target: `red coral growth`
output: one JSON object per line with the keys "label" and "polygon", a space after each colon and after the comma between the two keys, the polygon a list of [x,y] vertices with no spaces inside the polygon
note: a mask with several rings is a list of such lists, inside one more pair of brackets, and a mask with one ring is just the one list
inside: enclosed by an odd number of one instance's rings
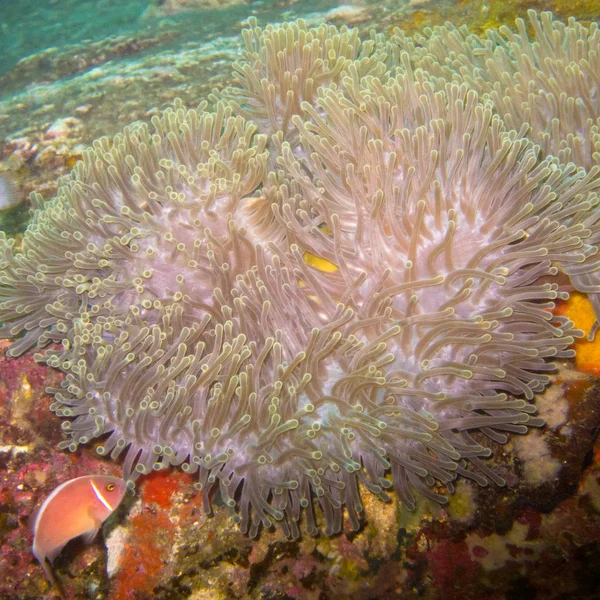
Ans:
{"label": "red coral growth", "polygon": [[162,508],[168,508],[172,503],[172,495],[182,490],[182,484],[190,487],[192,478],[181,472],[159,471],[151,474],[144,479],[142,487],[142,497],[145,502],[158,504]]}
{"label": "red coral growth", "polygon": [[532,508],[526,508],[517,516],[516,521],[519,523],[528,525],[528,532],[525,539],[529,541],[539,539],[540,533],[540,529],[542,522],[542,515],[537,511]]}
{"label": "red coral growth", "polygon": [[468,545],[464,542],[457,543],[441,540],[428,554],[428,558],[432,577],[437,593],[437,597],[447,600],[463,600],[474,596],[475,590],[480,589],[479,575],[482,567],[472,560]]}
{"label": "red coral growth", "polygon": [[162,511],[151,511],[147,510],[132,518],[130,523],[131,531],[121,559],[121,566],[111,587],[111,600],[139,600],[153,598],[153,588],[163,579],[165,566],[169,561],[169,553],[175,537],[175,527],[167,515]]}

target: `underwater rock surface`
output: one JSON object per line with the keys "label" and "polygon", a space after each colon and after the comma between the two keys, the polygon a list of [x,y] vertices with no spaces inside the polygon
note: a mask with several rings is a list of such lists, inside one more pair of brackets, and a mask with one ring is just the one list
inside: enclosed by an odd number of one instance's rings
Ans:
{"label": "underwater rock surface", "polygon": [[[592,566],[600,544],[600,463],[593,429],[600,425],[600,394],[592,379],[574,370],[562,369],[555,384],[544,395],[539,409],[549,425],[542,454],[537,439],[529,447],[504,446],[495,459],[498,468],[507,465],[516,475],[504,488],[483,488],[461,481],[446,508],[422,499],[413,512],[365,496],[368,519],[361,531],[353,532],[347,522],[341,535],[288,541],[276,530],[264,530],[256,541],[241,534],[221,505],[209,518],[202,507],[202,494],[194,490],[192,477],[179,471],[154,473],[140,482],[138,497],[129,497],[92,546],[72,543],[55,562],[55,570],[65,585],[68,598],[146,599],[203,598],[415,598],[424,594],[432,598],[476,598],[486,594],[499,599],[526,588],[553,598],[592,595],[599,584]],[[75,455],[55,452],[60,433],[48,408],[52,399],[44,392],[45,386],[55,386],[61,375],[33,362],[29,356],[7,360],[5,341],[0,354],[0,422],[3,434],[0,458],[6,475],[2,488],[2,549],[0,568],[6,575],[0,583],[0,597],[10,600],[45,597],[47,581],[31,553],[31,535],[26,524],[33,507],[63,480],[90,472],[118,474],[118,465],[98,457],[91,448],[84,448]],[[527,472],[531,453],[538,454],[534,471]],[[527,445],[530,435],[517,438]],[[539,482],[550,471],[553,479]]]}

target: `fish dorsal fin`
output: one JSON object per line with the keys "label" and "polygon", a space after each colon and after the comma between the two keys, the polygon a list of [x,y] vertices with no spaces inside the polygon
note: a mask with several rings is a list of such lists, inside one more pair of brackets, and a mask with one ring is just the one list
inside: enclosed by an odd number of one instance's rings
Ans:
{"label": "fish dorsal fin", "polygon": [[53,490],[51,494],[40,503],[36,507],[32,512],[29,518],[29,526],[35,535],[37,524],[46,508],[61,491],[68,486],[81,479],[89,478],[89,476],[84,476],[66,481]]}

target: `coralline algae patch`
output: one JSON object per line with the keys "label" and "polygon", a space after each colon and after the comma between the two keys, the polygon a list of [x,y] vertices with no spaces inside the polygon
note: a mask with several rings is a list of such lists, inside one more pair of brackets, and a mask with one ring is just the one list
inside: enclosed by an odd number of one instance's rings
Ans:
{"label": "coralline algae patch", "polygon": [[[600,464],[597,454],[581,480],[600,415],[592,379],[569,369],[560,371],[555,384],[539,399],[538,406],[547,423],[549,457],[563,465],[553,480],[537,485],[526,483],[524,458],[508,448],[508,456],[514,454],[519,478],[505,488],[478,488],[461,479],[446,509],[423,500],[412,514],[396,502],[385,504],[364,493],[366,519],[361,530],[353,534],[347,522],[341,535],[331,538],[306,536],[299,542],[286,541],[278,531],[264,530],[257,541],[241,535],[217,496],[213,498],[214,516],[204,514],[202,493],[194,491],[192,478],[178,470],[158,472],[139,480],[135,497],[129,496],[91,547],[76,542],[68,546],[56,562],[57,575],[65,582],[67,598],[110,600],[229,599],[299,598],[311,600],[334,598],[413,598],[419,594],[442,599],[477,597],[504,598],[522,584],[551,598],[591,589],[600,583],[585,565],[600,554]],[[6,474],[0,490],[2,503],[0,570],[9,574],[0,583],[1,599],[50,598],[41,567],[33,560],[27,523],[34,505],[62,481],[85,473],[118,471],[118,465],[98,460],[92,446],[67,455],[55,449],[60,433],[55,417],[46,409],[50,399],[43,391],[47,385],[56,385],[59,375],[35,363],[31,357],[5,360],[3,343],[0,355],[0,423],[4,437],[0,458]],[[514,438],[524,443],[531,434]],[[542,515],[537,508],[552,512]]]}
{"label": "coralline algae patch", "polygon": [[[491,527],[481,525],[469,530],[461,531],[450,524],[434,520],[413,538],[413,543],[407,548],[403,565],[410,575],[404,583],[403,589],[422,590],[423,581],[432,578],[427,597],[454,600],[483,597],[500,600],[509,597],[572,598],[594,597],[599,583],[597,565],[597,558],[600,547],[600,526],[597,499],[600,470],[596,462],[586,475],[582,489],[562,503],[552,513],[544,514],[531,507],[518,509],[504,529],[495,530]],[[413,597],[406,593],[401,598]]]}
{"label": "coralline algae patch", "polygon": [[495,533],[479,541],[479,546],[491,550],[503,541],[505,548],[505,563],[496,565],[496,573],[511,571],[531,588],[536,590],[539,596],[545,598],[594,597],[599,585],[598,575],[600,540],[600,527],[598,507],[598,482],[600,478],[599,464],[597,459],[587,471],[577,492],[559,504],[552,512],[545,514],[530,508],[521,510],[517,516],[510,531],[500,539]]}
{"label": "coralline algae patch", "polygon": [[[48,405],[40,391],[40,385],[44,380],[44,375],[56,380],[56,374],[49,374],[47,369],[35,364],[31,357],[23,359],[21,368],[17,368],[15,361],[7,361],[4,354],[7,344],[0,341],[0,470],[2,474],[0,492],[0,573],[4,574],[0,580],[0,598],[6,598],[18,593],[22,597],[36,597],[44,588],[42,575],[36,582],[23,575],[32,571],[31,538],[27,531],[26,525],[41,488],[53,478],[51,454],[46,448],[39,448],[36,442],[36,432],[33,427],[35,416],[39,416],[42,429]],[[69,456],[62,455],[54,463],[68,472],[72,467]]]}
{"label": "coralline algae patch", "polygon": [[[98,460],[92,449],[73,455],[57,452],[57,444],[61,436],[60,428],[49,410],[50,398],[44,391],[46,387],[58,385],[62,375],[35,362],[31,356],[8,360],[5,355],[8,344],[0,340],[0,470],[2,474],[0,485],[0,599],[5,600],[32,598],[43,598],[48,591],[48,585],[42,569],[31,552],[32,536],[29,525],[33,510],[59,484],[71,478],[90,473],[118,474],[118,465]],[[87,548],[75,541],[56,562],[57,572],[64,574],[65,568],[79,575],[69,585],[67,598],[88,598],[84,590],[98,589],[104,579],[99,559],[102,554],[102,545],[98,542]]]}
{"label": "coralline algae patch", "polygon": [[287,598],[316,599],[338,595],[349,597],[363,589],[372,564],[386,563],[397,548],[396,506],[367,499],[365,508],[372,517],[359,534],[315,538],[307,536],[299,542],[285,540],[276,530],[263,531],[259,539],[253,541],[240,533],[227,514],[218,498],[214,499],[215,514],[207,517],[202,506],[202,494],[194,490],[188,475],[175,471],[155,473],[140,481],[137,490],[138,498],[123,519],[122,524],[110,532],[106,541],[111,600],[129,600],[194,597],[213,600],[229,598]]}

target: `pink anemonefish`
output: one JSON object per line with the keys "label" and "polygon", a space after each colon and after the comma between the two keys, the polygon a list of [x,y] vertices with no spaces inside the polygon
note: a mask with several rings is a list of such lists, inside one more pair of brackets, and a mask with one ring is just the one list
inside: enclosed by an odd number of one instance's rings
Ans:
{"label": "pink anemonefish", "polygon": [[114,511],[122,500],[126,490],[125,482],[117,477],[98,475],[77,477],[62,484],[49,495],[39,508],[33,522],[33,554],[42,565],[53,586],[60,591],[49,565],[69,541],[81,535],[85,535],[85,540],[88,544],[95,536],[103,523]]}

